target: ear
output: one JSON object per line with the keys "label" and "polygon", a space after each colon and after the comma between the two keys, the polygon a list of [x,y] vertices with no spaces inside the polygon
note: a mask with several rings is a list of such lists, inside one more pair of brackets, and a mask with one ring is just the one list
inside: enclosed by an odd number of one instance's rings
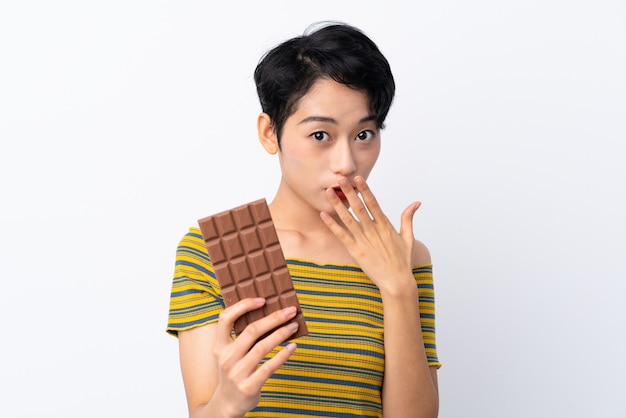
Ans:
{"label": "ear", "polygon": [[276,154],[279,150],[278,141],[277,136],[269,115],[265,113],[261,113],[258,117],[257,121],[257,125],[258,137],[262,145],[267,152],[271,154]]}

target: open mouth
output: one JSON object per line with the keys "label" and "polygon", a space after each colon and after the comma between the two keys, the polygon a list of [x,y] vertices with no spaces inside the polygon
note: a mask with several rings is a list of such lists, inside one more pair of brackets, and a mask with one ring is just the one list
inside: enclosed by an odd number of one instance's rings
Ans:
{"label": "open mouth", "polygon": [[346,200],[347,199],[345,195],[341,189],[342,188],[337,187],[333,188],[333,189],[338,197],[342,200]]}

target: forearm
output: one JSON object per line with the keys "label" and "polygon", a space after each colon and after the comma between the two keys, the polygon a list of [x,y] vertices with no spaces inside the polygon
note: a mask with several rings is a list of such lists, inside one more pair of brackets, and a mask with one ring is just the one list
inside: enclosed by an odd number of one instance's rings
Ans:
{"label": "forearm", "polygon": [[383,411],[386,418],[426,417],[430,418],[437,417],[439,404],[436,384],[429,368],[422,337],[419,315],[418,293],[416,288],[412,287],[395,294],[383,294],[384,322],[385,371],[383,389]]}

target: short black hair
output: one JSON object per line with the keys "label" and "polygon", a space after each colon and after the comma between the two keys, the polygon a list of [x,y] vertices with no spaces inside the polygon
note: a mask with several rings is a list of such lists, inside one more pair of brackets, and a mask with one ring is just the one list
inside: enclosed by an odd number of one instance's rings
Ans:
{"label": "short black hair", "polygon": [[296,111],[297,104],[317,80],[325,77],[355,89],[367,92],[372,113],[379,128],[383,128],[385,119],[393,101],[395,90],[395,82],[388,62],[374,42],[358,28],[341,22],[323,22],[310,26],[304,34],[287,40],[270,50],[261,58],[254,72],[254,78],[262,111],[268,114],[278,137],[279,145],[283,127],[287,118]]}

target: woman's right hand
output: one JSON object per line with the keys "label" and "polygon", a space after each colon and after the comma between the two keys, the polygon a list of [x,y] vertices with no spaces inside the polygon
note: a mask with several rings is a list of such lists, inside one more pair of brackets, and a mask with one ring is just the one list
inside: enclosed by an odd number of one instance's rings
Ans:
{"label": "woman's right hand", "polygon": [[[190,416],[205,417],[241,417],[256,406],[260,399],[261,388],[265,382],[289,357],[295,349],[295,344],[291,343],[281,350],[271,359],[259,366],[262,360],[276,347],[296,331],[298,326],[296,322],[286,323],[295,317],[296,309],[292,307],[277,311],[248,325],[234,341],[231,334],[235,321],[245,313],[262,307],[266,301],[262,298],[254,299],[249,298],[241,301],[222,311],[217,323],[203,326],[179,333],[181,364],[189,408]],[[280,327],[261,340],[258,339],[276,327]]]}

